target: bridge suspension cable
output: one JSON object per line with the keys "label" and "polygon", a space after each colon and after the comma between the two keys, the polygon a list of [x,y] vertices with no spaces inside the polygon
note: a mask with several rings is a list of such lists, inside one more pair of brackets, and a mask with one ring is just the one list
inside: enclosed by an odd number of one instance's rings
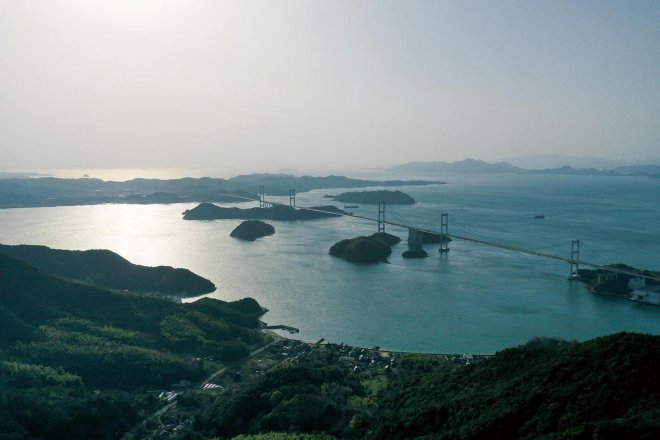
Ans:
{"label": "bridge suspension cable", "polygon": [[[385,224],[406,229],[414,229],[421,232],[433,235],[441,236],[445,235],[452,239],[460,240],[474,243],[528,255],[546,258],[574,265],[577,263],[582,266],[624,275],[643,278],[660,282],[660,276],[646,275],[644,273],[631,271],[614,267],[571,258],[552,254],[545,252],[532,250],[512,245],[493,242],[483,238],[476,238],[463,235],[444,233],[431,229],[418,227],[388,220],[373,218],[346,212],[329,211],[313,207],[297,206],[293,209],[322,213],[337,216],[341,216],[361,219],[367,221]],[[262,192],[259,199],[252,198],[233,194],[221,194],[218,195],[252,201],[260,202],[260,206],[264,206],[265,200],[262,199]],[[275,202],[267,202],[267,205],[273,206],[277,205],[290,207],[287,204]]]}

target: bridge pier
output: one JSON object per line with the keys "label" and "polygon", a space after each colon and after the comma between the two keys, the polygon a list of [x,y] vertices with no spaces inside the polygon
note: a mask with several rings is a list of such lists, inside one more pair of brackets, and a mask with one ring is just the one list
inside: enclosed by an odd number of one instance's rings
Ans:
{"label": "bridge pier", "polygon": [[579,270],[580,248],[580,240],[571,240],[571,251],[570,268],[570,272],[569,279],[574,280],[579,279]]}
{"label": "bridge pier", "polygon": [[440,230],[442,239],[441,239],[439,252],[442,254],[445,254],[449,252],[449,243],[448,224],[449,220],[448,218],[449,214],[444,212],[441,216],[441,228]]}
{"label": "bridge pier", "polygon": [[381,201],[378,206],[378,233],[385,233],[385,203]]}
{"label": "bridge pier", "polygon": [[295,189],[290,189],[289,196],[289,203],[290,207],[295,208],[296,206],[296,193]]}

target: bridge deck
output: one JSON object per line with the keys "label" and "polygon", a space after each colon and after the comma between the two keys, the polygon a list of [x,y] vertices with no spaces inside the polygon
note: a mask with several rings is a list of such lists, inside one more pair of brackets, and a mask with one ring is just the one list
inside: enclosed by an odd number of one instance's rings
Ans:
{"label": "bridge deck", "polygon": [[[412,229],[433,235],[446,235],[451,238],[475,243],[528,255],[541,257],[555,260],[571,264],[571,263],[589,267],[614,273],[638,277],[642,277],[660,282],[660,277],[646,276],[640,273],[597,264],[582,260],[575,260],[565,257],[506,244],[498,243],[480,239],[452,234],[443,234],[440,232],[425,228],[421,228],[413,225],[405,224],[384,220],[382,223],[393,226],[408,229]],[[296,206],[295,209],[306,210],[316,212],[361,219],[364,220],[379,223],[378,219],[350,213],[345,214],[308,207]],[[251,201],[259,201],[258,199],[228,194],[219,194],[224,196],[228,196]],[[286,204],[273,202],[267,202],[272,205],[290,206]]]}

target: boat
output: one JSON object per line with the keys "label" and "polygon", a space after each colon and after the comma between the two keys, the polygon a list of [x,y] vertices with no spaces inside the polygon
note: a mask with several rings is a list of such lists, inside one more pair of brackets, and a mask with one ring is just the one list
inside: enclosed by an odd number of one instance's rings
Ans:
{"label": "boat", "polygon": [[545,215],[537,215],[532,218],[536,219],[544,219],[545,217]]}
{"label": "boat", "polygon": [[359,206],[355,205],[344,205],[344,208],[347,209],[352,209],[359,208]]}

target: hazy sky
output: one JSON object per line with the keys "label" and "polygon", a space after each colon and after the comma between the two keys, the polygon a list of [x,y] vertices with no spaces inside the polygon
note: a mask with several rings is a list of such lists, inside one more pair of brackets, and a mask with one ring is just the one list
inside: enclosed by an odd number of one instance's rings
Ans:
{"label": "hazy sky", "polygon": [[643,161],[660,159],[660,1],[333,1],[73,0],[0,0],[0,168],[109,167],[199,167],[238,171],[290,168],[309,169],[385,166],[413,160],[457,160],[470,157],[492,160],[529,154],[563,154]]}

